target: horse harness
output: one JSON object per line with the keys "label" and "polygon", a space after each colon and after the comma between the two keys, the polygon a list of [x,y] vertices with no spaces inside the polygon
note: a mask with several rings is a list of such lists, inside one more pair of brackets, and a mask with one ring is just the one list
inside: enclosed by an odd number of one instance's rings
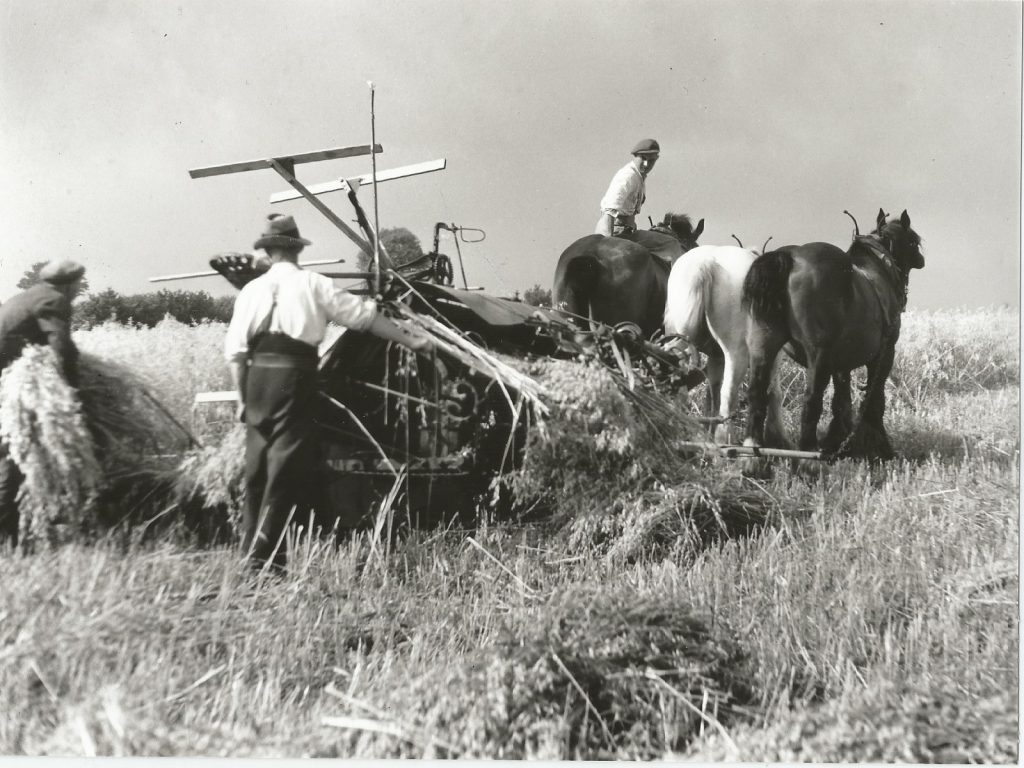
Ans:
{"label": "horse harness", "polygon": [[[880,262],[894,284],[903,288],[897,291],[900,303],[900,313],[906,308],[909,283],[907,273],[897,265],[892,255],[892,249],[891,238],[885,238],[881,236],[867,235],[855,237],[854,242],[867,249]],[[886,243],[886,239],[891,241]]]}
{"label": "horse harness", "polygon": [[[658,224],[651,227],[648,231],[670,236],[680,243],[684,253],[686,249],[682,239],[671,227],[664,224]],[[664,253],[655,250],[651,250],[651,255],[665,265],[671,267],[674,262],[674,258]]]}

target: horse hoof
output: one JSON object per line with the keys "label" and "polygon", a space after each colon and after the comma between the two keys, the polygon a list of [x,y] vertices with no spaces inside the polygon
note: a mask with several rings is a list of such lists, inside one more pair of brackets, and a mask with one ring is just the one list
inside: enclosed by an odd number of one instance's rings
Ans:
{"label": "horse hoof", "polygon": [[[753,456],[743,456],[738,462],[741,474],[745,477],[757,479],[769,479],[772,474],[772,470],[771,461],[765,457]],[[720,430],[725,430],[725,435],[728,436],[729,430],[729,424],[720,424],[716,429],[716,442],[718,442],[718,437]],[[758,444],[754,442],[752,438],[748,438],[743,441],[743,447],[756,447]]]}
{"label": "horse hoof", "polygon": [[771,479],[773,470],[770,460],[765,458],[753,457],[745,457],[739,460],[739,467],[741,476],[754,479]]}

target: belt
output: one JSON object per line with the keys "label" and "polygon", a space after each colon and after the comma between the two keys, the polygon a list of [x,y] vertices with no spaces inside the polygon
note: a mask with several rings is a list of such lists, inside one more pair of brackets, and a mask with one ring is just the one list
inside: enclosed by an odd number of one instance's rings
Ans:
{"label": "belt", "polygon": [[278,368],[301,369],[315,370],[317,367],[317,361],[315,357],[311,358],[307,356],[300,356],[278,353],[270,353],[263,352],[253,354],[251,358],[251,365],[256,367],[271,368]]}

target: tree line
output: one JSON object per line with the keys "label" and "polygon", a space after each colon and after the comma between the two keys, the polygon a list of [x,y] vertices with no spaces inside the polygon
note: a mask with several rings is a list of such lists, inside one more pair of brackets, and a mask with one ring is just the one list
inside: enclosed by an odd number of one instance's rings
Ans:
{"label": "tree line", "polygon": [[185,324],[194,325],[205,321],[230,322],[235,296],[212,296],[204,291],[162,290],[152,293],[125,295],[109,289],[97,293],[89,295],[74,302],[72,306],[72,327],[76,329],[87,328],[110,321],[122,324],[152,327],[168,316]]}

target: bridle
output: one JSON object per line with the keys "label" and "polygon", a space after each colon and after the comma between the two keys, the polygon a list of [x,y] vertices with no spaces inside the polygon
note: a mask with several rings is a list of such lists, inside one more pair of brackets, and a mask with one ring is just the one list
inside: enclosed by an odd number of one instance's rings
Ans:
{"label": "bridle", "polygon": [[859,244],[871,253],[883,266],[891,282],[893,283],[900,301],[900,313],[904,310],[908,301],[909,279],[909,271],[901,267],[896,261],[893,255],[894,239],[890,236],[880,233],[868,235],[859,235],[854,238],[855,243]]}

